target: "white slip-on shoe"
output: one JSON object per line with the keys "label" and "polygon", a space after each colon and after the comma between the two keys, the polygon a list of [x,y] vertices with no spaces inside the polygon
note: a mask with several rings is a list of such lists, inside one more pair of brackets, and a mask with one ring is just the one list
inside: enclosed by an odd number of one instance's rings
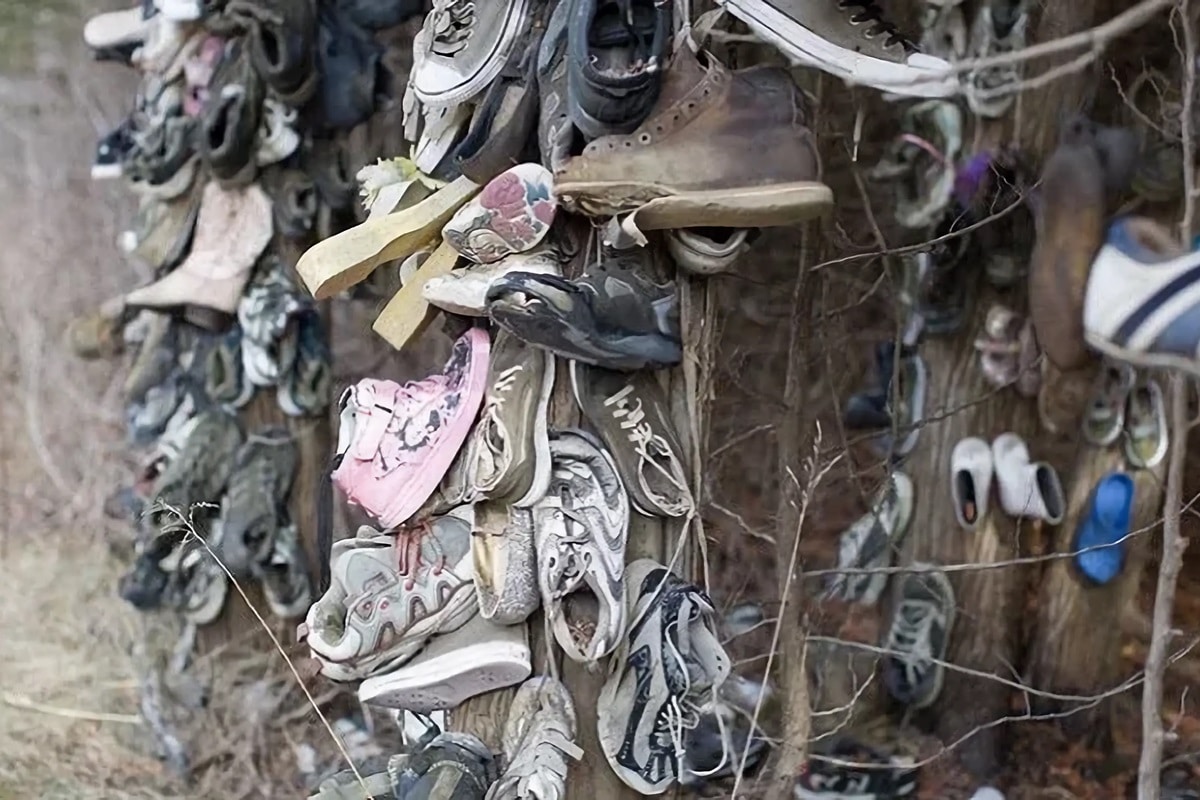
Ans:
{"label": "white slip-on shoe", "polygon": [[992,452],[1002,509],[1011,516],[1039,519],[1054,525],[1062,521],[1065,511],[1065,499],[1059,476],[1053,467],[1044,462],[1032,462],[1026,444],[1017,434],[1009,432],[1000,435],[992,442]]}
{"label": "white slip-on shoe", "polygon": [[360,701],[369,705],[406,710],[422,714],[455,708],[471,697],[520,683],[531,675],[531,657],[525,626],[500,626],[476,616],[456,630],[434,637],[423,651],[406,664],[392,671],[370,677],[363,681],[358,691]]}
{"label": "white slip-on shoe", "polygon": [[1094,260],[1088,277],[1083,316],[1085,339],[1090,346],[1111,357],[1141,367],[1179,369],[1200,377],[1200,251],[1183,252],[1172,235],[1163,227],[1149,219],[1125,216],[1110,225],[1106,242]]}
{"label": "white slip-on shoe", "polygon": [[720,3],[729,13],[746,23],[758,36],[774,46],[795,62],[817,68],[850,82],[875,87],[894,94],[915,97],[946,97],[958,93],[959,83],[948,62],[921,52],[884,19],[881,10],[873,0],[724,0]]}
{"label": "white slip-on shoe", "polygon": [[501,72],[522,32],[529,24],[529,0],[496,0],[486,3],[477,3],[470,0],[434,0],[433,7],[426,17],[422,29],[413,40],[413,63],[411,81],[416,98],[427,106],[442,107],[463,104],[482,93]]}
{"label": "white slip-on shoe", "polygon": [[987,514],[994,467],[992,449],[986,441],[977,437],[968,437],[959,441],[953,449],[951,459],[951,486],[956,518],[960,526],[969,531],[974,531]]}

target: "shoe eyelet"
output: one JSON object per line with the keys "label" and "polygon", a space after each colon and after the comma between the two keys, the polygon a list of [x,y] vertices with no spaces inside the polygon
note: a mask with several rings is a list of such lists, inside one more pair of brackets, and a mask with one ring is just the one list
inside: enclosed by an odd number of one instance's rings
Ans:
{"label": "shoe eyelet", "polygon": [[623,144],[626,148],[630,148],[633,146],[633,142],[629,140],[624,140]]}
{"label": "shoe eyelet", "polygon": [[648,133],[643,133],[638,136],[638,141],[643,144],[649,144],[652,140],[652,136]]}

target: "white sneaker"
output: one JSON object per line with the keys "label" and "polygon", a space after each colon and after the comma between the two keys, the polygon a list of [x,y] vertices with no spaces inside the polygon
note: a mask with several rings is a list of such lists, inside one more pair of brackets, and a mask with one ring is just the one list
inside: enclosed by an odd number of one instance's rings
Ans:
{"label": "white sneaker", "polygon": [[757,34],[795,62],[820,69],[852,83],[875,87],[894,94],[915,97],[947,97],[957,93],[959,84],[947,61],[920,52],[885,19],[874,0],[718,0],[727,11],[744,22]]}
{"label": "white sneaker", "polygon": [[524,253],[515,253],[490,264],[473,264],[430,279],[423,285],[422,294],[427,302],[451,313],[474,317],[484,317],[488,315],[486,296],[491,284],[511,272],[561,275],[561,267],[557,255],[548,249]]}
{"label": "white sneaker", "polygon": [[550,486],[545,496],[533,506],[535,538],[538,556],[538,579],[545,613],[549,619],[557,641],[569,658],[582,663],[594,662],[613,651],[624,631],[625,619],[623,575],[630,505],[611,457],[591,435],[575,429],[550,432],[552,467]]}
{"label": "white sneaker", "polygon": [[483,4],[466,0],[434,0],[433,7],[413,42],[414,61],[411,80],[416,97],[427,106],[443,107],[462,104],[480,94],[499,75],[519,37],[529,24],[528,0],[492,0]]}
{"label": "white sneaker", "polygon": [[[838,565],[840,569],[874,570],[889,567],[895,552],[907,532],[914,506],[915,494],[912,480],[905,474],[897,470],[890,475],[875,493],[869,510],[843,533],[839,541]],[[866,605],[875,605],[887,582],[888,576],[885,572],[869,573],[843,573],[834,575],[825,596]]]}

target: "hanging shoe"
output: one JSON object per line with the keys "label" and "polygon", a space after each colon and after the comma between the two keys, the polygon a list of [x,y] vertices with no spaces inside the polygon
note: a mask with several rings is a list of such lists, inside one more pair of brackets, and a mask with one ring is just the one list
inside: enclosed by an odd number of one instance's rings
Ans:
{"label": "hanging shoe", "polygon": [[667,399],[654,376],[644,372],[628,373],[612,371],[571,361],[570,370],[572,391],[581,410],[598,432],[614,459],[633,506],[638,512],[648,516],[683,517],[694,513],[696,509],[684,463],[687,458],[671,419]]}
{"label": "hanging shoe", "polygon": [[1135,485],[1132,478],[1125,473],[1113,472],[1101,478],[1092,493],[1086,512],[1081,518],[1072,545],[1076,566],[1085,578],[1097,585],[1107,585],[1120,574],[1124,566],[1126,553],[1125,537],[1129,535],[1134,505]]}
{"label": "hanging shoe", "polygon": [[131,134],[132,122],[128,118],[98,141],[90,173],[93,180],[105,180],[120,177],[123,171],[122,164],[128,157],[134,147],[134,141]]}
{"label": "hanging shoe", "polygon": [[469,524],[452,514],[392,535],[380,535],[364,525],[355,538],[335,542],[331,552],[332,583],[324,595],[313,604],[300,631],[325,675],[336,682],[358,680],[390,670],[411,660],[435,634],[456,630],[477,614],[475,591],[472,586]]}
{"label": "hanging shoe", "polygon": [[205,386],[207,394],[214,402],[233,409],[241,409],[252,399],[256,388],[245,376],[243,369],[243,359],[241,346],[242,332],[240,326],[234,325],[208,352],[205,364]]}
{"label": "hanging shoe", "polygon": [[1011,516],[1042,520],[1052,525],[1060,524],[1065,514],[1066,504],[1059,476],[1052,466],[1045,462],[1032,463],[1026,445],[1020,437],[1013,433],[1003,433],[992,442],[992,454],[1001,503],[1005,512]]}
{"label": "hanging shoe", "polygon": [[545,613],[559,645],[570,659],[582,663],[596,662],[615,648],[624,628],[624,557],[629,521],[629,502],[611,457],[591,435],[578,430],[569,429],[550,433],[550,450],[553,464],[549,490],[532,508],[538,564],[538,581]]}
{"label": "hanging shoe", "polygon": [[569,102],[568,53],[569,26],[573,4],[570,0],[553,0],[553,8],[537,52],[536,69],[539,104],[537,138],[542,164],[553,174],[558,174],[569,158],[577,133],[571,114]]}
{"label": "hanging shoe", "polygon": [[931,706],[940,695],[944,670],[939,662],[944,660],[948,649],[956,612],[954,592],[945,574],[929,564],[913,563],[914,568],[925,567],[931,571],[907,573],[900,577],[899,599],[883,645],[886,652],[882,663],[884,682],[889,694],[897,701],[914,710]]}
{"label": "hanging shoe", "polygon": [[914,97],[946,97],[957,93],[958,81],[946,61],[921,52],[890,23],[874,0],[725,0],[721,4],[729,13],[746,23],[754,33],[777,48],[794,62],[820,69],[849,82],[873,87],[896,94]]}
{"label": "hanging shoe", "polygon": [[1168,231],[1149,219],[1128,217],[1116,220],[1110,228],[1107,240],[1088,273],[1082,320],[1087,343],[1108,356],[1140,367],[1178,369],[1200,377],[1200,325],[1196,321],[1200,299],[1200,280],[1197,276],[1200,250],[1184,253]]}
{"label": "hanging shoe", "polygon": [[815,749],[817,754],[825,758],[812,758],[806,763],[794,789],[795,800],[843,800],[850,797],[868,800],[897,800],[916,797],[919,772],[911,758],[892,755],[845,735],[838,735],[830,741],[819,744]]}
{"label": "hanging shoe", "polygon": [[920,19],[922,32],[919,42],[920,51],[925,54],[952,64],[964,60],[967,54],[968,40],[968,31],[960,0],[924,0]]}
{"label": "hanging shoe", "polygon": [[150,197],[141,198],[138,211],[131,229],[125,232],[122,242],[123,248],[128,247],[127,254],[154,270],[156,274],[162,274],[180,264],[190,251],[202,197],[202,187],[194,185],[178,197],[165,201]]}
{"label": "hanging shoe", "polygon": [[505,0],[481,6],[462,0],[436,0],[414,42],[413,85],[417,98],[427,105],[440,107],[463,104],[480,94],[501,72],[529,19],[529,0]]}
{"label": "hanging shoe", "polygon": [[297,351],[297,331],[300,316],[316,313],[314,304],[309,296],[301,291],[281,259],[272,255],[264,259],[241,299],[237,310],[239,325],[243,332],[242,350],[244,371],[251,384],[263,387],[276,386],[294,367]]}
{"label": "hanging shoe", "polygon": [[756,726],[751,727],[752,708],[748,716],[738,712],[722,700],[708,702],[700,710],[696,726],[687,730],[684,742],[684,754],[680,761],[679,782],[682,787],[695,791],[738,774],[744,762],[746,772],[753,770],[768,753],[768,743],[765,733]]}
{"label": "hanging shoe", "polygon": [[[174,554],[164,561],[164,568],[171,574],[166,596],[172,606],[194,625],[203,626],[213,623],[219,618],[224,608],[229,589],[228,577],[208,549],[199,541],[194,539],[183,543]],[[209,537],[219,537],[219,531],[214,531]]]}
{"label": "hanging shoe", "polygon": [[897,379],[891,390],[887,409],[890,423],[895,427],[896,435],[887,430],[876,439],[877,448],[890,453],[894,461],[907,456],[916,446],[923,422],[928,384],[928,370],[924,359],[916,352],[902,356]]}
{"label": "hanging shoe", "polygon": [[[906,110],[901,120],[901,133],[889,147],[881,161],[871,170],[870,176],[873,180],[890,184],[895,194],[894,215],[897,223],[906,228],[918,230],[927,229],[945,221],[954,193],[957,163],[962,149],[962,113],[953,102],[933,100],[919,103]],[[952,247],[960,246],[962,242],[949,242]]]}
{"label": "hanging shoe", "polygon": [[667,231],[667,244],[669,253],[680,268],[697,275],[711,275],[729,272],[738,259],[747,251],[756,231],[743,228],[681,228]]}
{"label": "hanging shoe", "polygon": [[133,7],[120,10],[101,13],[89,17],[83,28],[83,38],[88,47],[94,50],[105,50],[130,45],[140,46],[146,39],[156,9],[144,3],[139,3]]}
{"label": "hanging shoe", "polygon": [[699,709],[714,698],[730,673],[730,660],[715,633],[715,612],[708,596],[652,560],[642,559],[630,563],[625,572],[628,589],[625,617],[630,623],[622,647],[599,697],[597,726],[601,746],[612,769],[627,786],[645,795],[661,794],[680,779],[686,732],[697,724]]}
{"label": "hanging shoe", "polygon": [[384,48],[369,32],[358,26],[336,5],[320,4],[317,44],[317,68],[297,92],[283,99],[295,108],[303,104],[299,98],[312,91],[314,84],[319,92],[319,103],[313,103],[320,113],[311,116],[313,128],[334,131],[349,131],[365,121],[375,112],[379,98],[391,80],[383,62]]}
{"label": "hanging shoe", "polygon": [[[179,454],[158,477],[153,488],[152,498],[177,509],[186,515],[196,503],[218,503],[233,470],[236,453],[244,438],[237,417],[223,410],[209,410],[196,415],[195,422],[188,429],[186,439]],[[148,522],[154,527],[162,528],[162,521],[170,516],[163,512],[152,515]]]}
{"label": "hanging shoe", "polygon": [[490,344],[487,331],[474,327],[457,340],[443,371],[420,381],[400,385],[390,381],[365,379],[347,390],[342,396],[337,451],[332,481],[345,493],[347,500],[378,519],[385,530],[407,521],[431,495],[465,441],[485,394]]}
{"label": "hanging shoe", "polygon": [[271,202],[263,191],[255,185],[242,189],[226,190],[213,181],[204,188],[191,251],[177,268],[154,283],[129,293],[125,299],[128,307],[181,312],[187,320],[209,330],[220,331],[228,328],[238,307],[238,302],[256,261],[271,239],[272,231]]}
{"label": "hanging shoe", "polygon": [[318,195],[315,183],[305,171],[291,168],[280,168],[269,172],[264,178],[264,186],[273,201],[273,217],[275,228],[285,237],[292,240],[307,240],[314,234],[318,205]]}
{"label": "hanging shoe", "polygon": [[529,251],[542,241],[555,217],[557,206],[550,173],[538,164],[519,164],[491,180],[476,197],[461,208],[443,228],[443,237],[461,254],[475,263],[488,264],[514,254]]}
{"label": "hanging shoe", "polygon": [[[807,103],[787,71],[767,66],[731,72],[709,55],[703,64],[687,46],[677,50],[657,102],[644,124],[628,136],[607,136],[593,141],[555,177],[555,193],[567,209],[592,216],[609,216],[633,211],[636,226],[643,230],[715,226],[745,228],[790,225],[822,215],[833,205],[832,191],[820,180],[821,166],[812,132],[806,127]],[[770,166],[753,153],[776,153]],[[740,151],[731,151],[726,142],[746,143]]]}
{"label": "hanging shoe", "polygon": [[265,97],[263,103],[262,117],[254,159],[259,167],[266,167],[287,159],[296,151],[300,143],[300,135],[295,128],[297,113],[294,109],[287,107],[270,97]]}
{"label": "hanging shoe", "polygon": [[278,383],[276,396],[278,404],[285,414],[292,417],[313,416],[323,413],[331,403],[331,388],[333,379],[329,347],[322,318],[315,310],[299,315],[295,322],[294,334],[296,341],[296,352],[292,367],[283,375]]}
{"label": "hanging shoe", "polygon": [[209,101],[200,120],[199,151],[216,179],[230,186],[246,186],[257,176],[256,152],[264,105],[265,88],[260,77],[254,70],[249,55],[244,46],[235,46],[217,68],[211,83]]}
{"label": "hanging shoe", "polygon": [[951,465],[951,487],[957,521],[964,530],[975,531],[981,521],[987,517],[994,467],[992,449],[986,441],[977,437],[968,437],[959,441],[952,450]]}
{"label": "hanging shoe", "polygon": [[566,795],[566,783],[570,761],[581,761],[585,752],[576,744],[577,720],[571,695],[566,686],[550,676],[540,675],[529,679],[517,691],[512,701],[503,733],[503,749],[508,758],[508,766],[499,780],[487,793],[486,800],[563,800]]}
{"label": "hanging shoe", "polygon": [[519,684],[531,675],[531,657],[525,626],[501,626],[476,616],[457,629],[436,635],[422,651],[408,662],[392,670],[381,672],[365,679],[358,689],[359,701],[372,706],[404,710],[419,714],[455,709],[472,697]]}
{"label": "hanging shoe", "polygon": [[1124,447],[1127,460],[1135,469],[1152,469],[1160,464],[1167,453],[1169,441],[1168,426],[1162,390],[1158,382],[1152,378],[1138,378],[1129,393],[1123,418],[1125,437]]}
{"label": "hanging shoe", "polygon": [[294,438],[285,428],[276,426],[253,432],[237,451],[229,477],[227,490],[221,502],[222,535],[219,555],[230,572],[239,577],[248,574],[255,563],[269,561],[276,532],[287,525],[287,504],[298,466],[299,452]]}
{"label": "hanging shoe", "polygon": [[[1025,0],[985,0],[976,11],[971,30],[970,56],[973,60],[1010,54],[1026,47],[1028,20]],[[974,114],[985,118],[997,118],[1003,116],[1013,104],[1020,81],[1019,63],[1015,62],[969,71],[963,78],[968,105]]]}
{"label": "hanging shoe", "polygon": [[498,767],[489,748],[473,735],[453,732],[438,735],[412,755],[398,755],[389,760],[388,771],[392,781],[392,794],[395,800],[436,800],[484,800],[485,793],[495,780]]}
{"label": "hanging shoe", "polygon": [[538,588],[533,516],[530,510],[487,501],[474,505],[475,512],[472,545],[476,589],[481,617],[499,625],[516,625],[524,623],[540,606],[541,599]]}
{"label": "hanging shoe", "polygon": [[987,383],[997,389],[1004,388],[1015,383],[1020,373],[1020,362],[1021,344],[1019,338],[1022,327],[1022,319],[1012,309],[994,303],[989,309],[985,319],[983,334],[975,340],[974,347],[979,353],[981,369]]}
{"label": "hanging shoe", "polygon": [[1086,441],[1100,447],[1107,447],[1119,439],[1125,426],[1125,415],[1129,396],[1137,377],[1132,367],[1118,362],[1110,362],[1098,373],[1094,392],[1083,419],[1083,434]]}
{"label": "hanging shoe", "polygon": [[[893,471],[872,498],[869,511],[840,535],[837,566],[838,570],[876,570],[890,567],[893,558],[908,530],[915,500],[913,483],[907,475],[899,471]],[[825,593],[825,597],[867,605],[876,605],[889,577],[885,572],[848,574],[842,573],[832,576]]]}
{"label": "hanging shoe", "polygon": [[312,603],[312,585],[309,576],[308,564],[295,522],[279,526],[275,531],[266,555],[251,563],[251,573],[261,584],[264,596],[273,614],[280,619],[293,619],[304,616]]}
{"label": "hanging shoe", "polygon": [[260,80],[285,103],[293,108],[300,108],[312,97],[316,81],[316,68],[314,54],[316,50],[316,15],[313,0],[230,0],[224,12],[243,22],[250,60]]}
{"label": "hanging shoe", "polygon": [[491,285],[510,273],[518,272],[527,274],[561,276],[561,257],[551,249],[540,249],[526,253],[515,253],[490,264],[468,264],[443,275],[433,277],[426,281],[422,289],[422,296],[432,305],[454,314],[473,317],[488,317],[487,293]]}
{"label": "hanging shoe", "polygon": [[567,358],[612,369],[627,371],[658,368],[679,363],[682,357],[678,312],[678,297],[674,281],[658,285],[644,276],[648,257],[643,249],[605,255],[576,281],[551,275],[511,272],[493,282],[487,292],[489,315],[495,324],[527,342]]}

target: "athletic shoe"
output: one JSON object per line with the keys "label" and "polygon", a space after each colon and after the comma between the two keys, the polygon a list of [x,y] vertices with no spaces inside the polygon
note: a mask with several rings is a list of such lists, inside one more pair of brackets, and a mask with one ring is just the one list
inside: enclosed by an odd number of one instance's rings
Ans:
{"label": "athletic shoe", "polygon": [[530,510],[504,504],[486,501],[475,504],[472,548],[476,589],[481,616],[498,624],[515,625],[523,623],[540,605],[535,552],[533,515]]}
{"label": "athletic shoe", "polygon": [[296,341],[296,352],[292,367],[281,377],[277,387],[276,398],[279,406],[287,415],[296,417],[322,414],[329,407],[332,378],[329,347],[321,315],[314,310],[298,315],[294,321],[293,335]]}
{"label": "athletic shoe", "polygon": [[251,572],[260,582],[269,607],[279,619],[290,619],[305,616],[312,602],[312,586],[309,576],[308,564],[295,522],[278,526],[272,535],[267,551],[252,563]]}
{"label": "athletic shoe", "polygon": [[237,452],[224,497],[221,502],[222,536],[218,554],[230,572],[239,577],[249,573],[253,564],[269,559],[276,533],[287,524],[287,504],[297,467],[299,455],[295,440],[285,427],[271,427],[251,434]]}
{"label": "athletic shoe", "polygon": [[443,228],[443,238],[468,260],[481,264],[490,264],[510,255],[529,251],[544,239],[556,214],[557,206],[551,173],[539,164],[527,163],[514,166],[489,181],[478,195],[459,209]]}
{"label": "athletic shoe", "polygon": [[[185,440],[177,457],[173,458],[155,482],[152,497],[163,504],[172,506],[186,515],[195,503],[218,504],[235,465],[235,455],[244,438],[237,416],[223,410],[209,410],[196,415],[194,422],[189,423]],[[155,527],[161,527],[161,520],[170,516],[164,513],[151,514],[150,523]]]}
{"label": "athletic shoe", "polygon": [[242,347],[244,373],[252,384],[263,387],[275,386],[293,367],[297,352],[296,316],[315,311],[315,307],[310,297],[299,289],[281,260],[271,256],[264,262],[247,288],[237,307],[238,320],[243,332]]}
{"label": "athletic shoe", "polygon": [[1167,453],[1169,441],[1168,424],[1162,390],[1158,382],[1151,378],[1142,377],[1137,380],[1129,394],[1124,419],[1124,431],[1126,435],[1124,446],[1126,457],[1130,465],[1138,469],[1151,469],[1159,465]]}
{"label": "athletic shoe", "polygon": [[549,676],[542,675],[531,678],[521,685],[513,699],[503,733],[503,749],[508,759],[508,766],[499,780],[488,792],[485,800],[565,800],[569,761],[582,759],[585,753],[575,742],[577,731],[576,716],[570,692],[561,682]]}
{"label": "athletic shoe", "polygon": [[818,758],[810,758],[795,786],[794,797],[799,800],[894,800],[916,796],[919,772],[911,758],[894,756],[846,736],[837,736],[831,742],[819,744],[816,749],[818,755],[861,766],[848,766]]}
{"label": "athletic shoe", "polygon": [[954,592],[945,574],[929,564],[913,563],[913,568],[924,568],[929,571],[906,573],[901,577],[897,603],[883,646],[886,651],[882,664],[885,687],[894,699],[912,709],[925,708],[934,703],[941,691],[944,668],[939,662],[945,659],[956,612]]}
{"label": "athletic shoe", "polygon": [[508,0],[480,5],[464,0],[439,0],[425,19],[424,25],[413,41],[412,85],[416,96],[422,103],[435,107],[459,106],[481,94],[503,70],[512,50],[529,24],[529,0]]}
{"label": "athletic shoe", "polygon": [[[1025,48],[1029,21],[1025,0],[986,0],[977,10],[972,24],[970,46],[970,59],[980,59],[1010,54]],[[1020,65],[1018,61],[969,71],[963,78],[968,105],[975,114],[987,118],[998,118],[1007,112],[1014,102],[1020,81]]]}
{"label": "athletic shoe", "polygon": [[474,735],[456,732],[440,733],[413,753],[394,756],[389,761],[388,770],[392,783],[392,792],[396,800],[484,800],[485,793],[496,778],[497,767],[490,749]]}
{"label": "athletic shoe", "polygon": [[522,253],[515,253],[490,264],[472,264],[453,270],[447,274],[431,277],[423,284],[422,295],[428,303],[451,313],[471,317],[488,317],[487,293],[492,284],[509,273],[516,272],[561,276],[561,263],[557,254],[548,249]]}
{"label": "athletic shoe", "polygon": [[1111,445],[1119,439],[1125,427],[1125,415],[1130,393],[1137,378],[1135,371],[1125,363],[1109,362],[1102,368],[1097,376],[1092,398],[1085,412],[1083,423],[1083,433],[1085,440],[1094,445],[1104,447]]}
{"label": "athletic shoe", "polygon": [[[869,511],[842,534],[839,541],[838,569],[879,569],[891,566],[893,556],[907,532],[915,501],[913,484],[910,478],[902,472],[894,471],[875,494]],[[826,591],[826,596],[844,601],[872,605],[876,603],[888,580],[888,574],[880,572],[871,574],[854,573],[834,575]]]}
{"label": "athletic shoe", "polygon": [[103,180],[120,177],[122,173],[122,163],[128,157],[134,146],[132,134],[132,121],[127,119],[97,142],[96,151],[91,170],[92,180]]}

